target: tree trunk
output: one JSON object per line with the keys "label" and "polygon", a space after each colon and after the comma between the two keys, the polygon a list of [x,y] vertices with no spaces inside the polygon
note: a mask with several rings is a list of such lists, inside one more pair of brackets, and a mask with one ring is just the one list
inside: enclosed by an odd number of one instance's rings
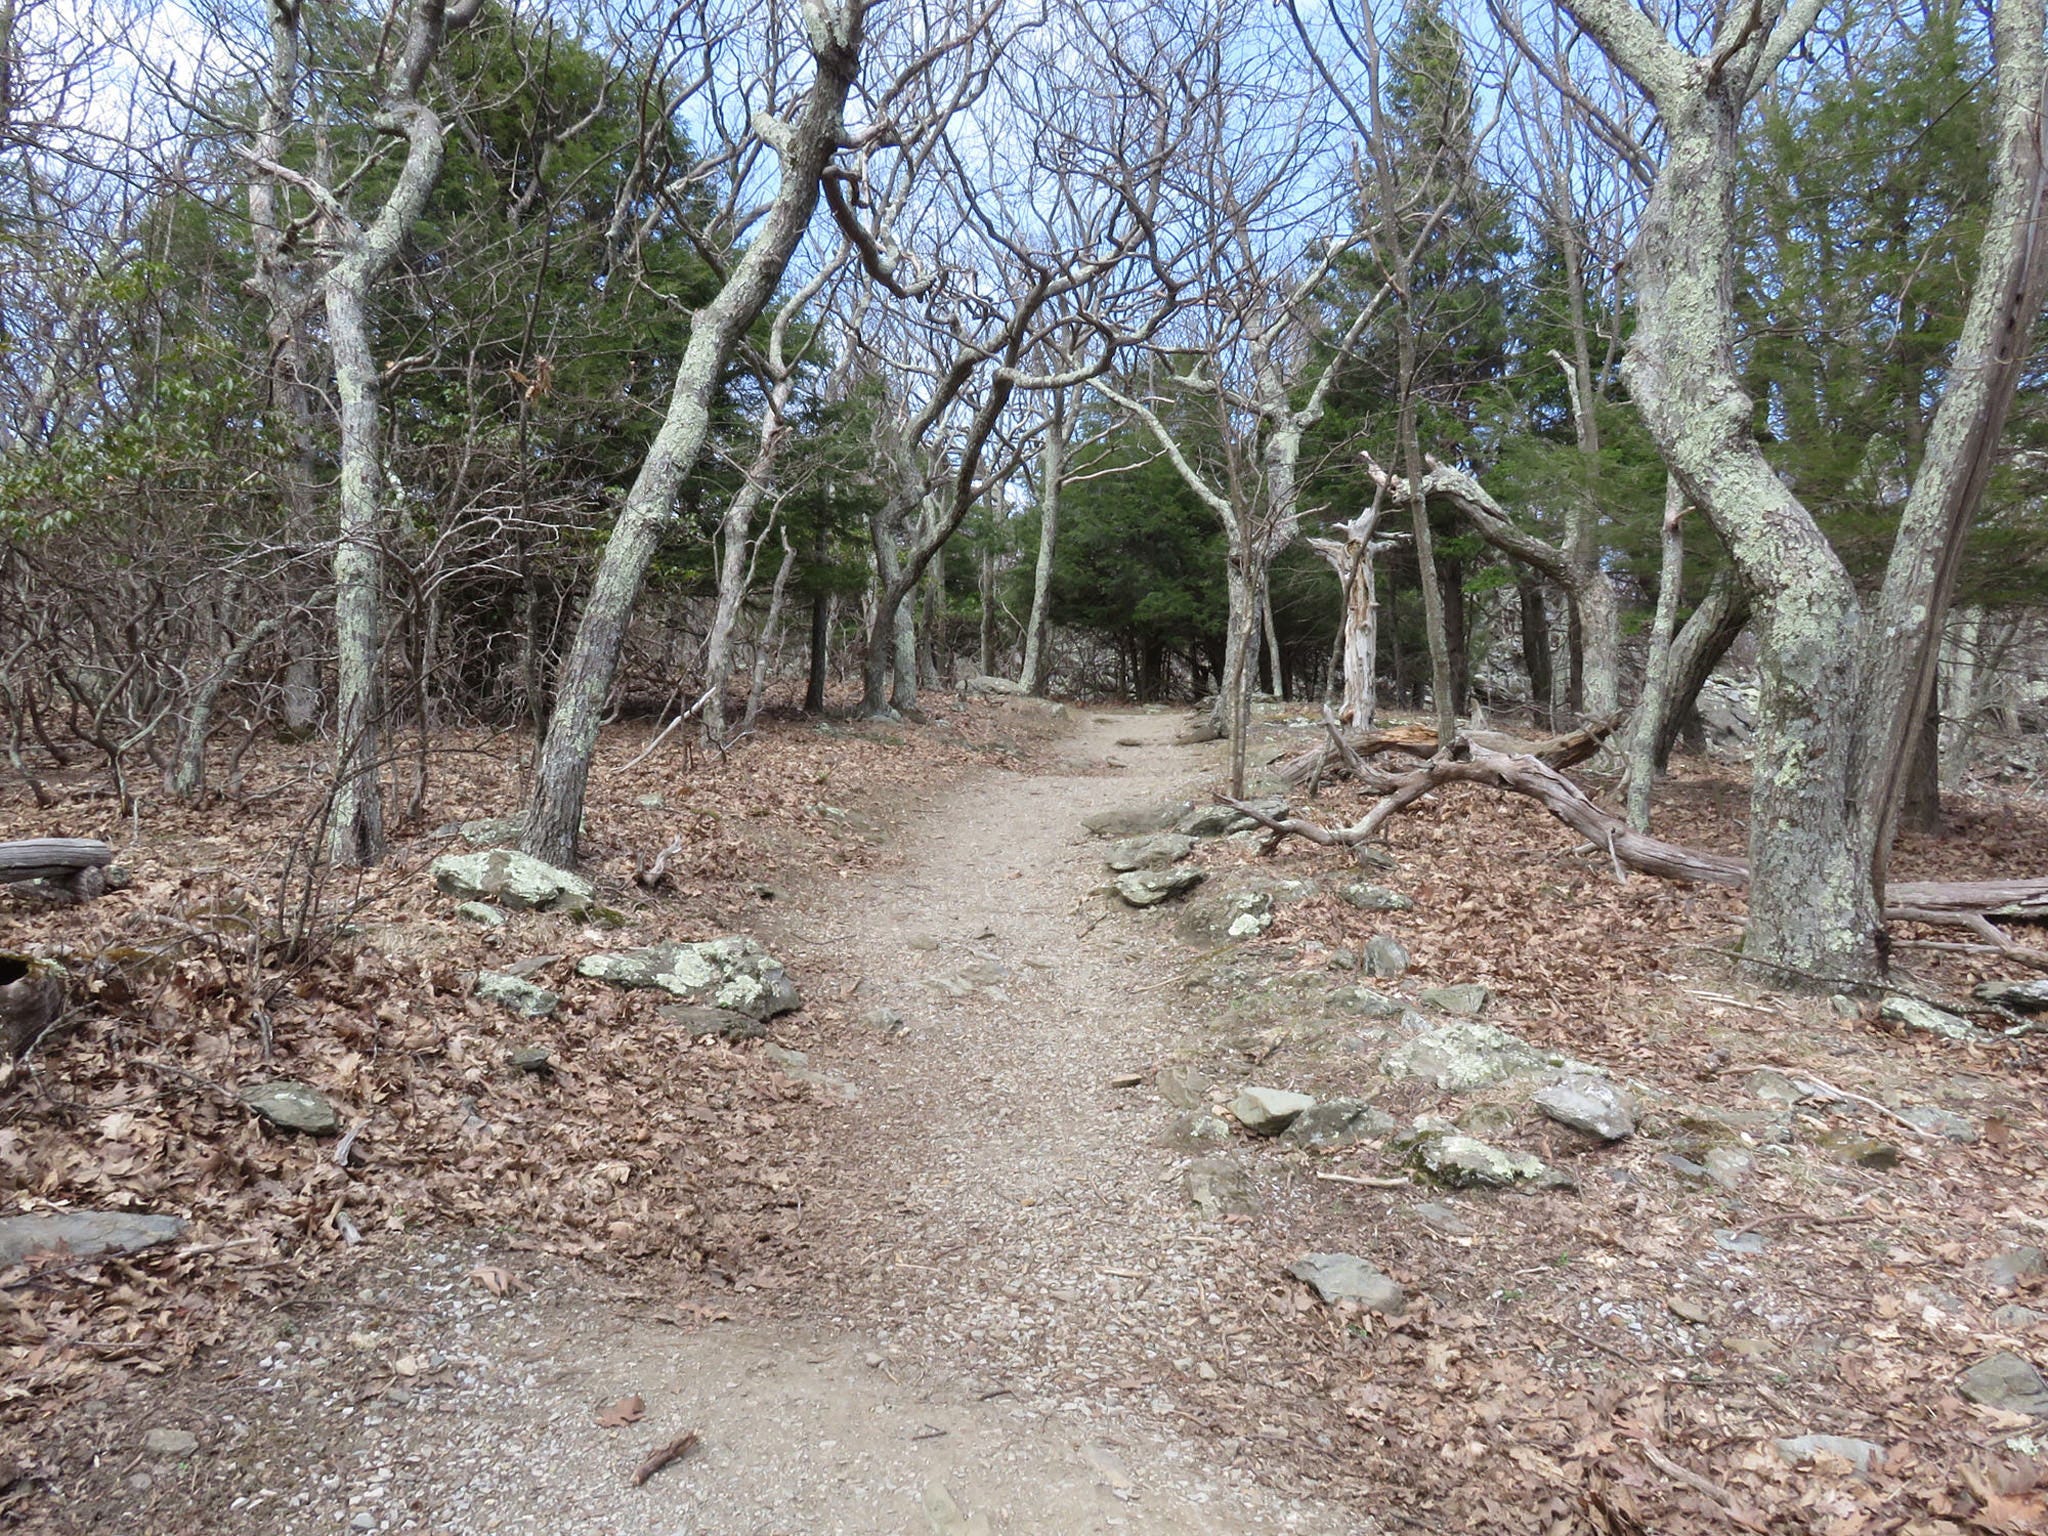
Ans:
{"label": "tree trunk", "polygon": [[1982,628],[1983,608],[1972,606],[1962,610],[1952,633],[1942,684],[1947,703],[1941,732],[1939,777],[1941,790],[1952,793],[1961,790],[1967,777],[1973,724],[1977,709],[1978,650]]}
{"label": "tree trunk", "polygon": [[603,710],[613,682],[631,614],[654,552],[673,515],[676,492],[698,462],[710,427],[710,408],[725,362],[767,303],[809,225],[819,194],[819,177],[838,146],[844,103],[858,68],[865,7],[832,11],[807,6],[805,19],[816,70],[795,124],[778,124],[774,143],[780,160],[778,184],[770,207],[718,294],[695,314],[665,420],[626,498],[587,597],[577,633],[558,673],[555,708],[538,758],[522,849],[559,866],[575,862],[588,778]]}
{"label": "tree trunk", "polygon": [[812,598],[810,617],[810,635],[804,709],[807,714],[822,714],[825,708],[827,676],[829,664],[830,595],[820,592]]}
{"label": "tree trunk", "polygon": [[784,533],[784,553],[771,589],[769,605],[757,643],[753,669],[741,729],[751,729],[762,702],[771,656],[777,644],[787,582],[796,562],[795,552]]}
{"label": "tree trunk", "polygon": [[1671,706],[1671,654],[1683,577],[1684,542],[1682,523],[1684,504],[1674,480],[1667,483],[1666,505],[1662,529],[1659,589],[1642,692],[1631,728],[1627,757],[1625,798],[1628,824],[1637,832],[1649,831],[1652,786],[1656,772],[1655,749],[1664,719]]}
{"label": "tree trunk", "polygon": [[379,775],[382,715],[380,640],[383,619],[379,375],[369,344],[363,292],[344,269],[329,274],[325,296],[339,416],[338,536],[333,561],[336,616],[337,680],[337,759],[326,832],[327,856],[339,866],[371,866],[380,860],[386,846]]}
{"label": "tree trunk", "polygon": [[1900,830],[1937,838],[1944,834],[1939,773],[1939,751],[1940,711],[1930,704],[1914,737],[1915,747],[1899,813]]}
{"label": "tree trunk", "polygon": [[271,617],[256,624],[228,653],[187,702],[184,724],[168,787],[172,795],[184,801],[196,798],[204,788],[206,745],[218,696],[240,671],[255,648],[283,625],[283,617]]}
{"label": "tree trunk", "polygon": [[1696,720],[1696,699],[1715,668],[1751,620],[1751,603],[1736,574],[1725,567],[1710,584],[1706,594],[1674,638],[1669,662],[1671,681],[1669,700],[1656,735],[1654,765],[1658,773],[1668,769],[1670,755],[1687,723]]}
{"label": "tree trunk", "polygon": [[995,577],[995,552],[990,548],[983,551],[980,559],[978,576],[979,624],[979,675],[992,676],[995,664],[994,643]]}
{"label": "tree trunk", "polygon": [[1052,393],[1052,412],[1041,451],[1039,498],[1041,524],[1033,587],[1033,598],[1025,635],[1023,659],[1019,681],[1032,695],[1045,696],[1048,686],[1050,668],[1047,650],[1051,577],[1056,548],[1068,431],[1065,390]]}
{"label": "tree trunk", "polygon": [[725,691],[733,668],[733,638],[755,564],[754,517],[767,494],[780,448],[787,434],[783,416],[794,389],[786,378],[773,385],[766,405],[754,461],[727,506],[719,529],[720,558],[715,606],[705,641],[702,681],[707,700],[701,717],[706,740],[723,743],[726,733]]}
{"label": "tree trunk", "polygon": [[1516,580],[1523,665],[1529,680],[1532,712],[1537,720],[1548,726],[1552,717],[1551,696],[1553,685],[1549,625],[1542,582],[1528,571],[1518,571]]}

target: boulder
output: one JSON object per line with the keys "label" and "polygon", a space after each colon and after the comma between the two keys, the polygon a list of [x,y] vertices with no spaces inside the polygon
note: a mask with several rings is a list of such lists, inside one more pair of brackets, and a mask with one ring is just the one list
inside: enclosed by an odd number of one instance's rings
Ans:
{"label": "boulder", "polygon": [[1367,911],[1398,911],[1411,910],[1414,906],[1412,899],[1402,893],[1368,882],[1353,882],[1342,887],[1338,893],[1341,899],[1353,907]]}
{"label": "boulder", "polygon": [[763,1020],[796,1010],[802,1003],[782,964],[750,937],[730,936],[694,943],[668,942],[630,951],[591,954],[577,963],[577,974],[629,989],[650,988],[664,991],[686,1002],[711,1005]]}
{"label": "boulder", "polygon": [[78,1259],[130,1254],[179,1239],[189,1223],[175,1216],[118,1211],[65,1211],[0,1218],[0,1270],[19,1264],[38,1254],[65,1254]]}
{"label": "boulder", "polygon": [[1205,1219],[1217,1220],[1230,1215],[1250,1215],[1256,1204],[1250,1172],[1241,1160],[1227,1155],[1213,1155],[1192,1160],[1183,1171],[1183,1187],[1187,1197]]}
{"label": "boulder", "polygon": [[1231,1125],[1219,1116],[1206,1110],[1190,1110],[1176,1117],[1169,1137],[1174,1143],[1193,1149],[1227,1143],[1233,1135]]}
{"label": "boulder", "polygon": [[1355,1099],[1334,1099],[1313,1104],[1296,1115],[1282,1132],[1280,1138],[1284,1143],[1310,1150],[1328,1150],[1349,1145],[1364,1139],[1375,1139],[1390,1134],[1396,1125],[1393,1117],[1369,1104]]}
{"label": "boulder", "polygon": [[1288,1273],[1311,1286],[1326,1304],[1335,1305],[1344,1301],[1354,1301],[1367,1310],[1394,1317],[1405,1310],[1407,1299],[1404,1289],[1375,1266],[1354,1255],[1342,1253],[1309,1253],[1289,1267]]}
{"label": "boulder", "polygon": [[465,900],[488,900],[519,909],[581,913],[593,906],[594,886],[581,877],[509,848],[499,848],[468,854],[447,854],[434,860],[428,870],[438,890]]}
{"label": "boulder", "polygon": [[240,1096],[243,1103],[264,1120],[279,1127],[310,1135],[330,1135],[339,1130],[339,1116],[330,1101],[308,1085],[290,1080],[278,1080],[246,1088]]}
{"label": "boulder", "polygon": [[1624,1139],[1636,1130],[1636,1109],[1629,1094],[1603,1079],[1576,1075],[1569,1075],[1533,1094],[1531,1103],[1548,1117],[1568,1127],[1612,1141]]}
{"label": "boulder", "polygon": [[1397,939],[1387,934],[1376,934],[1366,943],[1361,953],[1361,971],[1368,976],[1384,979],[1395,979],[1405,973],[1410,963],[1410,955]]}
{"label": "boulder", "polygon": [[477,976],[474,988],[475,995],[484,1000],[497,1003],[524,1017],[537,1018],[553,1015],[560,1003],[559,995],[515,975],[493,971],[480,971]]}
{"label": "boulder", "polygon": [[1116,872],[1165,869],[1187,857],[1195,845],[1194,838],[1179,833],[1163,832],[1125,839],[1115,844],[1106,859],[1109,868]]}
{"label": "boulder", "polygon": [[2001,1351],[1977,1363],[1961,1374],[1957,1382],[1958,1391],[1965,1399],[1983,1406],[2006,1412],[2036,1416],[2048,1415],[2048,1385],[2032,1363],[2011,1351]]}
{"label": "boulder", "polygon": [[759,1038],[765,1035],[765,1024],[753,1015],[733,1009],[700,1004],[678,1003],[662,1006],[656,1010],[658,1018],[681,1029],[692,1038],[712,1036],[735,1041]]}
{"label": "boulder", "polygon": [[1416,1000],[1421,1008],[1462,1017],[1478,1017],[1493,999],[1490,990],[1482,984],[1467,983],[1425,989]]}
{"label": "boulder", "polygon": [[1190,801],[1164,801],[1110,808],[1085,817],[1082,824],[1094,836],[1122,839],[1169,831],[1193,809]]}
{"label": "boulder", "polygon": [[1394,1049],[1383,1062],[1383,1071],[1392,1078],[1422,1078],[1444,1092],[1469,1092],[1521,1076],[1571,1064],[1558,1055],[1541,1052],[1524,1040],[1496,1026],[1477,1021],[1460,1021],[1440,1025]]}
{"label": "boulder", "polygon": [[1450,1188],[1501,1188],[1551,1181],[1551,1169],[1532,1155],[1504,1150],[1469,1136],[1433,1132],[1418,1138],[1410,1153],[1410,1165],[1431,1182]]}
{"label": "boulder", "polygon": [[2022,981],[1992,981],[1981,983],[1972,991],[1977,1000],[1991,1005],[2029,1013],[2048,1012],[2048,978]]}
{"label": "boulder", "polygon": [[1141,908],[1159,905],[1194,888],[1205,878],[1202,870],[1172,869],[1156,871],[1135,871],[1118,875],[1114,883],[1115,892],[1130,906]]}
{"label": "boulder", "polygon": [[1995,1038],[1959,1016],[1912,998],[1895,996],[1884,999],[1879,1008],[1880,1017],[1912,1031],[1929,1033],[1960,1043],[1985,1043]]}
{"label": "boulder", "polygon": [[1230,1113],[1254,1135],[1277,1136],[1305,1111],[1314,1107],[1316,1101],[1310,1096],[1294,1092],[1247,1085],[1238,1092],[1229,1105]]}

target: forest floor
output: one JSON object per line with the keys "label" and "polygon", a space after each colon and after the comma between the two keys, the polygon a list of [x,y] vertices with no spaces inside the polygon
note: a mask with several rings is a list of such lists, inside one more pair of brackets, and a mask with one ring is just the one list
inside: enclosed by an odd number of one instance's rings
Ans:
{"label": "forest floor", "polygon": [[[1391,824],[1392,870],[1360,871],[1332,851],[1240,833],[1198,843],[1192,896],[1140,912],[1105,893],[1107,844],[1080,824],[1106,808],[1213,799],[1224,749],[1176,744],[1180,713],[941,701],[929,726],[771,725],[725,760],[666,752],[630,769],[643,729],[606,739],[585,844],[621,929],[535,912],[478,930],[423,875],[433,854],[467,846],[450,823],[518,804],[518,743],[442,742],[428,811],[360,893],[353,937],[274,963],[310,895],[291,880],[315,772],[303,748],[253,758],[237,804],[151,812],[123,857],[135,884],[83,909],[0,895],[5,941],[69,951],[99,1002],[0,1087],[0,1216],[61,1205],[172,1211],[193,1219],[182,1243],[123,1259],[0,1274],[0,1523],[45,1532],[1231,1533],[2048,1530],[2048,1420],[1965,1400],[1960,1375],[2001,1351],[2048,1366],[2048,1264],[2048,1040],[1949,1041],[1733,973],[1739,897],[1616,874],[1532,805],[1466,788],[1437,796]],[[745,932],[784,959],[806,1002],[756,1042],[681,1038],[643,994],[576,977],[584,953]],[[1459,1019],[1430,988],[1484,985],[1484,1023],[1608,1073],[1638,1101],[1638,1132],[1613,1144],[1565,1130],[1530,1106],[1540,1067],[1464,1092],[1387,1072],[1390,1055]],[[2048,807],[1971,799],[1952,838],[1902,850],[1902,876],[2041,873]],[[1418,1116],[1542,1159],[1556,1176],[1521,1191],[1429,1188],[1404,1151]],[[1329,1149],[1249,1136],[1223,1108],[1246,1084],[1371,1103],[1355,1139]],[[1734,770],[1692,767],[1665,787],[1659,833],[1731,852],[1743,843]],[[261,1127],[234,1090],[273,1075],[312,1083],[341,1107],[348,1147]],[[1398,1316],[1325,1304],[1288,1270],[1312,1252],[1357,1254],[1406,1288]],[[0,835],[130,835],[82,765],[54,812],[0,799]],[[536,958],[561,1012],[528,1021],[471,996],[474,972]],[[1992,972],[1956,951],[1906,950],[1904,986],[1953,1003]],[[1316,727],[1280,705],[1261,720],[1259,756],[1313,742]],[[1383,934],[1407,949],[1404,975],[1360,978],[1360,946]],[[679,832],[668,889],[648,895],[630,878]],[[1364,912],[1342,897],[1361,874],[1414,905]],[[643,1457],[687,1431],[695,1446],[636,1485]],[[551,1071],[511,1071],[519,1046],[546,1046]],[[1348,820],[1356,797],[1336,787],[1314,812]]]}

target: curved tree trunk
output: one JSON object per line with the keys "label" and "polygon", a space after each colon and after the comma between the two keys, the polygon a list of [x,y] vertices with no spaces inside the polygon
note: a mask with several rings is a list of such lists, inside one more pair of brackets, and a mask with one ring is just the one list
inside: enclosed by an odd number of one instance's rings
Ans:
{"label": "curved tree trunk", "polygon": [[1656,771],[1655,748],[1665,714],[1671,709],[1671,655],[1683,575],[1684,543],[1682,525],[1683,503],[1674,481],[1668,483],[1662,532],[1659,588],[1647,666],[1635,720],[1631,723],[1626,772],[1625,802],[1628,823],[1636,832],[1647,832],[1650,824],[1650,800]]}

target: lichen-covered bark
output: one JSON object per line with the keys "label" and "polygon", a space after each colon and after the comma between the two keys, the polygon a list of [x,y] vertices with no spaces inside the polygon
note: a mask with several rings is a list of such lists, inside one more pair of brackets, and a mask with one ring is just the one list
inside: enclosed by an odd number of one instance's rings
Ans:
{"label": "lichen-covered bark", "polygon": [[1671,707],[1672,647],[1677,625],[1677,611],[1683,577],[1684,547],[1682,520],[1684,505],[1674,481],[1667,484],[1666,507],[1662,525],[1659,588],[1642,691],[1630,729],[1627,753],[1625,804],[1628,824],[1637,832],[1649,831],[1651,792],[1656,772],[1655,745],[1666,713]]}
{"label": "lichen-covered bark", "polygon": [[1046,652],[1052,568],[1055,553],[1070,420],[1064,391],[1054,391],[1051,402],[1051,413],[1041,450],[1039,502],[1041,525],[1034,575],[1032,606],[1027,624],[1019,682],[1031,694],[1044,696],[1048,685],[1049,667]]}

